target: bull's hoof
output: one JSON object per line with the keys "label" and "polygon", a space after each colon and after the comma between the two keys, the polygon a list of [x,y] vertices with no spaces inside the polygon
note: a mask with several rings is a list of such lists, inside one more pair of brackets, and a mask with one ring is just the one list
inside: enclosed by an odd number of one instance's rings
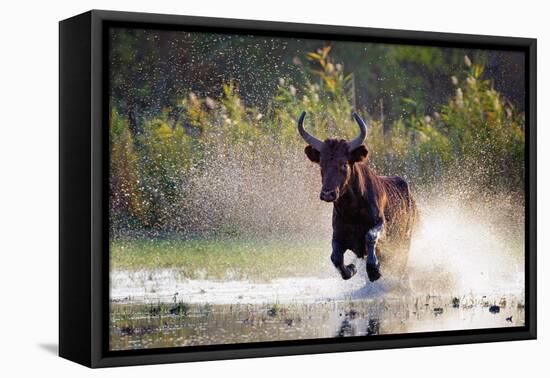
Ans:
{"label": "bull's hoof", "polygon": [[379,263],[373,264],[369,264],[367,263],[366,267],[367,275],[369,279],[369,281],[373,282],[377,280],[381,277],[380,269],[380,265]]}
{"label": "bull's hoof", "polygon": [[354,264],[350,264],[346,266],[346,270],[345,274],[343,271],[342,278],[345,280],[347,280],[353,277],[357,272],[357,270]]}

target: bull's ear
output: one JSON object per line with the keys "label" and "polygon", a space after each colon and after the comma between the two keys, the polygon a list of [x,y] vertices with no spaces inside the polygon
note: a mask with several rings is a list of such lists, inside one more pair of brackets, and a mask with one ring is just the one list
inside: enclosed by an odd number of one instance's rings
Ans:
{"label": "bull's ear", "polygon": [[313,162],[318,163],[320,162],[320,155],[319,151],[318,151],[310,145],[309,145],[305,147],[305,153],[309,159]]}
{"label": "bull's ear", "polygon": [[351,163],[359,162],[364,160],[367,158],[368,152],[366,145],[362,144],[357,148],[350,152],[350,156],[349,159]]}

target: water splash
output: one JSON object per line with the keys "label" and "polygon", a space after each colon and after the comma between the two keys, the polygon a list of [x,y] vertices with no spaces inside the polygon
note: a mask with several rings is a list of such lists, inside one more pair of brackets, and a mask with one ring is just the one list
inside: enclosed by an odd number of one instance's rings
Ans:
{"label": "water splash", "polygon": [[422,199],[420,206],[422,215],[419,227],[413,239],[409,261],[409,269],[414,289],[431,293],[450,293],[459,294],[474,293],[480,295],[486,295],[502,293],[513,294],[522,294],[524,287],[524,261],[523,218],[516,214],[522,214],[520,206],[504,198],[495,197],[490,199],[484,198],[484,202],[465,201],[458,196],[439,194],[437,198]]}

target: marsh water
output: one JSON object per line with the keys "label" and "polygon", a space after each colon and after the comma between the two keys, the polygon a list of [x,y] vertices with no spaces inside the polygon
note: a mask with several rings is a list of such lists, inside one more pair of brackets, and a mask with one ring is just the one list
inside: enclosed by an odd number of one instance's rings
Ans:
{"label": "marsh water", "polygon": [[159,277],[151,276],[148,292],[122,290],[133,279],[140,281],[143,273],[119,273],[116,278],[111,303],[111,350],[119,350],[182,346],[343,337],[486,328],[524,326],[524,299],[521,293],[504,295],[476,295],[472,293],[460,296],[444,295],[416,295],[401,283],[385,281],[367,285],[361,275],[343,283],[335,279],[304,278],[296,279],[281,279],[266,283],[243,281],[218,282],[203,280],[183,280],[177,283],[169,272],[162,272]]}
{"label": "marsh water", "polygon": [[451,300],[439,298],[418,298],[411,302],[398,299],[375,299],[363,301],[328,302],[308,304],[270,305],[191,305],[185,314],[153,315],[156,307],[143,308],[144,312],[139,316],[134,316],[130,323],[117,313],[129,310],[125,305],[114,305],[113,322],[111,328],[111,349],[116,350],[220,344],[360,336],[469,329],[522,326],[524,322],[524,313],[521,303],[514,299],[508,299],[511,303],[497,313],[490,312],[491,306],[482,300],[473,305],[454,307]]}
{"label": "marsh water", "polygon": [[[502,216],[502,203],[496,216],[485,206],[483,217],[476,216],[480,208],[467,211],[461,206],[424,206],[422,225],[413,237],[406,278],[396,277],[382,267],[382,278],[374,283],[367,280],[364,262],[346,253],[346,263],[356,263],[358,274],[348,281],[343,281],[329,263],[329,241],[326,249],[307,258],[323,267],[311,275],[299,264],[280,269],[286,258],[271,260],[273,266],[263,267],[256,276],[239,276],[236,262],[233,267],[228,259],[227,274],[217,277],[223,269],[212,267],[217,259],[210,254],[207,262],[199,252],[195,257],[201,270],[190,276],[189,271],[162,261],[162,252],[144,252],[145,256],[159,262],[159,268],[124,269],[118,266],[110,272],[110,349],[116,350],[308,339],[360,336],[523,326],[525,322],[524,263],[522,224],[509,225],[510,217]],[[245,259],[245,264],[266,264],[260,253],[291,253],[287,243],[279,249],[272,245],[270,250],[253,254],[254,258]],[[253,248],[248,244],[242,244],[245,250]],[[264,277],[265,272],[274,272],[270,277]],[[186,252],[175,250],[173,254]]]}

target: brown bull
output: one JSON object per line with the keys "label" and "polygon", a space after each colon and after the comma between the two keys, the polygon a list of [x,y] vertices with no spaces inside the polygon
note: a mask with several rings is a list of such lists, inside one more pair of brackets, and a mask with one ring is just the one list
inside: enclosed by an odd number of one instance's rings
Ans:
{"label": "brown bull", "polygon": [[379,259],[386,266],[400,274],[404,273],[409,251],[412,232],[417,212],[416,205],[406,181],[397,176],[377,176],[368,166],[368,151],[364,141],[368,132],[365,123],[356,112],[352,114],[360,129],[360,135],[351,141],[328,139],[323,142],[305,131],[303,125],[306,112],[302,112],[298,122],[298,132],[308,144],[304,151],[311,161],[319,164],[321,169],[322,184],[320,200],[333,203],[333,215],[332,224],[333,228],[331,260],[345,281],[350,278],[357,272],[354,264],[344,265],[344,253],[348,250],[353,251],[358,258],[366,258],[366,270],[370,281],[375,281],[381,276]]}

